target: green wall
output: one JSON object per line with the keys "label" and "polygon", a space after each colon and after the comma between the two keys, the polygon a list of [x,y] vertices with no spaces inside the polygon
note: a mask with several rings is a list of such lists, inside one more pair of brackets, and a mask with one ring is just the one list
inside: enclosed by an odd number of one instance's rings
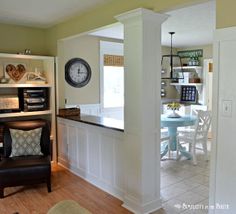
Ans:
{"label": "green wall", "polygon": [[236,1],[234,0],[216,0],[216,28],[224,28],[229,27],[236,26],[236,11],[235,13],[236,5]]}
{"label": "green wall", "polygon": [[[0,24],[0,52],[13,53],[22,52],[27,48],[32,50],[32,54],[47,55],[57,55],[57,41],[60,39],[72,36],[111,24],[116,22],[115,16],[124,12],[140,7],[148,8],[157,12],[163,12],[190,5],[208,1],[209,0],[128,0],[114,0],[105,5],[97,7],[81,15],[75,17],[63,23],[59,24],[47,29],[42,29],[19,26],[14,25]],[[236,8],[236,0],[216,0],[217,24],[217,28],[221,28],[233,26],[236,26],[236,14],[234,9]]]}
{"label": "green wall", "polygon": [[173,9],[179,8],[185,6],[191,5],[202,2],[206,2],[208,0],[122,0],[116,1],[118,0],[114,0],[109,3],[105,5],[97,7],[90,11],[81,15],[75,17],[63,23],[57,25],[47,30],[47,45],[49,53],[53,55],[57,55],[57,40],[75,35],[95,29],[117,22],[117,20],[113,17],[124,12],[141,7],[153,10],[157,12],[162,12]]}
{"label": "green wall", "polygon": [[50,53],[47,51],[46,44],[46,30],[42,29],[27,27],[13,25],[3,24],[0,23],[0,52],[3,53],[13,53],[24,52],[25,49],[30,49],[32,53],[32,54],[41,55],[47,55]]}
{"label": "green wall", "polygon": [[[99,82],[100,84],[100,54],[99,56],[100,50],[100,38],[98,37],[85,35],[58,42],[58,49],[58,81],[60,82],[60,86],[58,89],[58,93],[60,94],[59,101],[59,107],[63,108],[65,103],[65,99],[67,100],[67,104],[71,105],[78,104],[96,104],[100,102],[99,97],[100,88]],[[91,68],[92,72],[91,79],[88,84],[84,87],[80,88],[76,88],[69,85],[65,80],[64,69],[66,62],[73,58],[81,58],[87,61]]]}

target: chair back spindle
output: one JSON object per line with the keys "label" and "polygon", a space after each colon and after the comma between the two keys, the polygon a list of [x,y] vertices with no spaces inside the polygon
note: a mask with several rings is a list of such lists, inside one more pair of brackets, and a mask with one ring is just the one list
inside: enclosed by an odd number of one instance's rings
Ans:
{"label": "chair back spindle", "polygon": [[204,138],[206,139],[208,135],[209,127],[210,129],[211,119],[211,113],[210,111],[196,110],[198,118],[196,123],[195,127],[196,133],[195,131],[195,136],[196,140],[198,138]]}

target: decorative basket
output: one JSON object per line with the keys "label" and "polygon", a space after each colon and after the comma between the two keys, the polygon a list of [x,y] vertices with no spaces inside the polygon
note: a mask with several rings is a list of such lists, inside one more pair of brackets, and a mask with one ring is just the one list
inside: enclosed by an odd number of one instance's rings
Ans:
{"label": "decorative basket", "polygon": [[62,108],[64,109],[59,109],[59,115],[63,117],[70,116],[80,116],[80,108]]}
{"label": "decorative basket", "polygon": [[201,83],[201,79],[199,78],[189,78],[189,83]]}

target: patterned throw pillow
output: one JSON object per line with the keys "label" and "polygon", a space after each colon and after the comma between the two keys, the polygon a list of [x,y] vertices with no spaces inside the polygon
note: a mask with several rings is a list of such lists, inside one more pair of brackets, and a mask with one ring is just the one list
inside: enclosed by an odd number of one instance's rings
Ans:
{"label": "patterned throw pillow", "polygon": [[20,156],[31,155],[43,155],[41,152],[41,148],[40,143],[42,128],[39,128],[35,129],[27,131],[14,129],[10,129],[10,132],[12,140],[12,151],[10,157]]}

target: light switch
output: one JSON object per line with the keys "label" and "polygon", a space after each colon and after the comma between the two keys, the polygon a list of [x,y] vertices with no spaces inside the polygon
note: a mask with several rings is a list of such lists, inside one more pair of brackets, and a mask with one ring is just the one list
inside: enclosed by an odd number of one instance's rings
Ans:
{"label": "light switch", "polygon": [[223,106],[222,111],[222,115],[226,117],[231,117],[232,115],[232,100],[223,100],[222,102]]}

